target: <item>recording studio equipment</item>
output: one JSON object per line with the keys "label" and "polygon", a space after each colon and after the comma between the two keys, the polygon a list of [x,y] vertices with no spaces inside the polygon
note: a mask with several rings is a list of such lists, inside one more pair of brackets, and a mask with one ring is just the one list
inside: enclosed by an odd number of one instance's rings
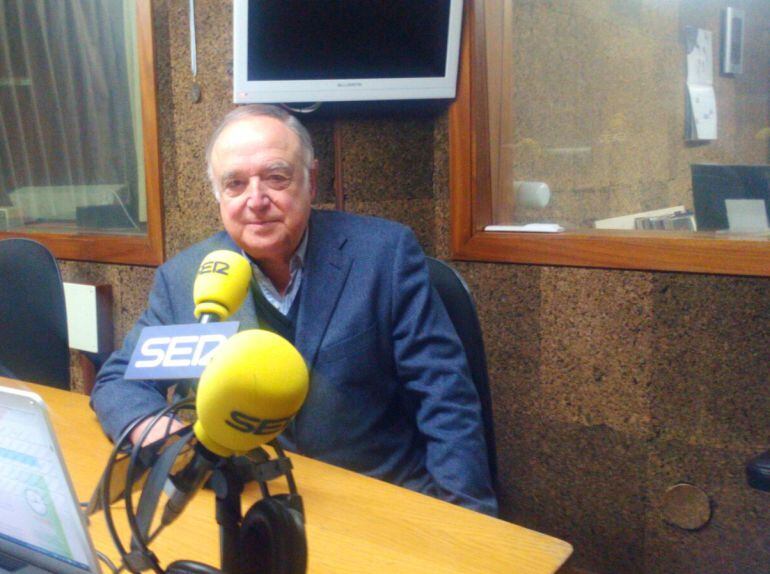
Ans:
{"label": "recording studio equipment", "polygon": [[244,454],[273,439],[282,431],[299,410],[307,396],[309,375],[303,358],[293,345],[275,333],[263,330],[250,330],[238,333],[220,348],[200,378],[196,403],[198,419],[194,426],[196,437],[208,450],[220,456]]}
{"label": "recording studio equipment", "polygon": [[[273,333],[256,329],[237,333],[216,348],[201,375],[195,397],[175,402],[156,413],[133,446],[128,438],[140,420],[131,425],[118,437],[98,489],[99,504],[91,504],[93,510],[104,509],[107,527],[127,570],[137,573],[149,570],[177,574],[301,574],[306,571],[307,559],[303,504],[293,479],[291,461],[273,439],[284,430],[302,406],[308,391],[309,375],[302,356],[290,342]],[[164,569],[149,545],[183,510],[207,480],[216,495],[216,519],[220,528],[220,568],[185,560],[173,562]],[[211,252],[201,263],[194,286],[195,314],[202,323],[217,322],[230,316],[242,303],[248,291],[252,268],[246,259],[231,251]],[[130,545],[125,545],[117,530],[110,504],[122,499],[131,534]],[[258,482],[263,497],[242,514],[240,499],[245,483]],[[282,476],[287,480],[288,494],[271,495],[268,482]],[[113,493],[114,474],[121,465],[126,467],[124,484],[118,497]],[[189,420],[198,416],[193,425],[170,434],[169,421],[175,419]],[[165,424],[165,438],[145,446],[148,435]],[[143,479],[138,503],[132,495]],[[160,508],[161,494],[165,491],[169,500]],[[276,452],[274,458],[262,447],[267,444]],[[153,520],[160,510],[161,520]]]}
{"label": "recording studio equipment", "polygon": [[[158,325],[148,326],[143,329],[135,346],[124,376],[127,380],[193,379],[199,377],[210,358],[222,343],[238,331],[238,322],[223,322],[241,306],[249,291],[251,276],[251,266],[247,259],[239,254],[228,250],[217,250],[208,254],[199,266],[193,286],[194,314],[199,322],[181,325]],[[188,383],[177,386],[177,395],[186,397]]]}
{"label": "recording studio equipment", "polygon": [[194,456],[187,466],[171,479],[172,488],[166,490],[169,497],[162,521],[168,525],[179,514],[207,479],[221,458],[245,454],[273,439],[284,429],[303,404],[308,390],[308,371],[300,354],[288,341],[273,333],[261,330],[249,330],[236,334],[220,347],[200,378],[196,399],[196,420],[193,430],[197,443]]}
{"label": "recording studio equipment", "polygon": [[[216,496],[216,517],[220,527],[220,555],[222,571],[232,574],[300,574],[306,569],[306,546],[302,503],[291,472],[291,463],[277,444],[270,443],[278,456],[272,458],[260,447],[278,435],[300,408],[307,393],[308,373],[301,355],[288,341],[273,333],[255,330],[240,332],[221,347],[201,377],[196,398],[172,404],[158,413],[131,450],[124,492],[122,498],[132,535],[128,550],[119,538],[110,507],[113,465],[127,444],[132,425],[117,442],[100,486],[100,493],[108,527],[125,565],[131,572],[218,573],[218,568],[188,561],[174,562],[164,570],[149,546],[152,540],[179,515],[204,482],[209,479]],[[195,426],[177,432],[157,450],[135,509],[132,498],[133,482],[142,473],[142,444],[154,427],[195,410],[199,414]],[[244,485],[252,481],[259,482],[263,497],[242,516],[240,498]],[[286,476],[289,494],[270,496],[268,481]],[[169,495],[157,531],[149,532],[165,486]]]}

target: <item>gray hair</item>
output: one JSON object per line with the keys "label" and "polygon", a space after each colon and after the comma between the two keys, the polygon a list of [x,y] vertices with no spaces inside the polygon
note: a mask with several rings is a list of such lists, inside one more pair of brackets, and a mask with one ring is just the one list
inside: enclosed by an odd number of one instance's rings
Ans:
{"label": "gray hair", "polygon": [[206,147],[206,157],[207,173],[212,185],[215,196],[219,199],[218,183],[214,180],[211,162],[213,149],[221,133],[229,126],[239,121],[250,118],[267,117],[277,119],[299,137],[306,180],[313,163],[314,157],[314,150],[311,137],[306,128],[300,123],[298,119],[282,108],[274,105],[258,104],[251,104],[243,106],[239,106],[228,113],[213,132]]}

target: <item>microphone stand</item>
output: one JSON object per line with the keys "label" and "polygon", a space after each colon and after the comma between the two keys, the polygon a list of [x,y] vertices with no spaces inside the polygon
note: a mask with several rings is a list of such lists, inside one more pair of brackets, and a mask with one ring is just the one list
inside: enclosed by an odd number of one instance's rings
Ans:
{"label": "microphone stand", "polygon": [[216,499],[216,519],[220,529],[220,566],[223,573],[234,574],[238,571],[237,558],[238,551],[237,546],[238,535],[242,518],[241,507],[241,496],[244,484],[235,473],[222,468],[214,471],[210,483],[215,493]]}
{"label": "microphone stand", "polygon": [[274,440],[270,445],[275,449],[277,458],[272,459],[264,449],[260,448],[245,455],[228,458],[213,471],[210,483],[216,498],[216,519],[220,529],[220,558],[221,570],[228,574],[238,574],[240,569],[238,562],[238,542],[243,516],[241,506],[241,496],[245,485],[251,482],[258,482],[264,499],[270,495],[267,483],[281,476],[286,476],[289,487],[288,499],[293,507],[302,512],[301,499],[297,493],[291,470],[293,464]]}
{"label": "microphone stand", "polygon": [[[178,432],[174,442],[168,443],[168,436],[160,448],[163,454],[153,452],[153,458],[143,466],[151,468],[135,513],[132,497],[136,480],[143,471],[137,469],[139,462],[146,454],[144,448],[135,445],[127,449],[128,438],[136,423],[132,423],[116,442],[89,509],[89,513],[104,510],[107,527],[125,568],[132,572],[152,570],[158,574],[165,572],[149,545],[163,528],[162,524],[151,535],[149,531],[162,488],[168,476],[172,463],[193,436],[190,426]],[[263,499],[270,496],[268,482],[282,476],[286,477],[289,494],[280,496],[289,507],[303,515],[302,500],[298,493],[292,472],[292,462],[275,440],[268,443],[275,451],[277,457],[273,458],[261,447],[244,455],[220,459],[212,472],[210,483],[216,498],[216,519],[220,529],[220,559],[222,571],[226,574],[240,574],[238,544],[243,517],[241,511],[241,496],[245,485],[251,482],[259,483]],[[124,499],[124,506],[131,534],[131,544],[128,549],[122,542],[112,515],[112,503],[120,498]],[[137,443],[141,445],[154,425],[184,410],[192,410],[194,404],[191,398],[166,407],[157,413]],[[119,493],[111,492],[113,470],[121,454],[129,458],[124,485]],[[157,463],[163,458],[163,464]]]}

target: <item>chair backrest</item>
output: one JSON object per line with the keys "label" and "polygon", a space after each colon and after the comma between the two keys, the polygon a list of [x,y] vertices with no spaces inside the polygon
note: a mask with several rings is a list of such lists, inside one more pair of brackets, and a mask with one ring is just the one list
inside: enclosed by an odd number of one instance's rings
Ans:
{"label": "chair backrest", "polygon": [[61,276],[55,259],[47,249],[39,243],[28,239],[13,238],[0,241],[0,369],[4,374],[28,381],[66,389],[70,387],[70,361],[65,302]]}
{"label": "chair backrest", "polygon": [[463,345],[473,381],[480,399],[488,457],[493,484],[496,491],[498,483],[497,460],[492,407],[485,353],[481,329],[473,299],[465,282],[456,270],[438,259],[427,257],[427,265],[431,280],[445,307]]}

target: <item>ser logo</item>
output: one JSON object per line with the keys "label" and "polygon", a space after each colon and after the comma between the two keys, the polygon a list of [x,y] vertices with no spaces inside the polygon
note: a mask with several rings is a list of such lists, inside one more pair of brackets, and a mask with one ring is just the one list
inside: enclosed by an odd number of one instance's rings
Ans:
{"label": "ser logo", "polygon": [[228,271],[230,268],[230,264],[224,261],[204,261],[199,268],[198,275],[202,275],[206,274],[215,273],[224,275],[228,275]]}
{"label": "ser logo", "polygon": [[262,419],[248,415],[242,412],[236,411],[231,411],[230,417],[224,422],[229,426],[241,432],[256,435],[269,435],[281,432],[288,424],[292,417],[279,418],[277,419]]}
{"label": "ser logo", "polygon": [[136,368],[177,367],[206,366],[215,350],[228,339],[224,334],[216,334],[201,335],[161,336],[146,339],[140,348],[140,358],[133,363]]}
{"label": "ser logo", "polygon": [[125,376],[127,380],[162,379],[179,379],[199,377],[220,345],[224,343],[238,331],[238,322],[222,322],[218,323],[148,326],[143,329],[132,354]]}

